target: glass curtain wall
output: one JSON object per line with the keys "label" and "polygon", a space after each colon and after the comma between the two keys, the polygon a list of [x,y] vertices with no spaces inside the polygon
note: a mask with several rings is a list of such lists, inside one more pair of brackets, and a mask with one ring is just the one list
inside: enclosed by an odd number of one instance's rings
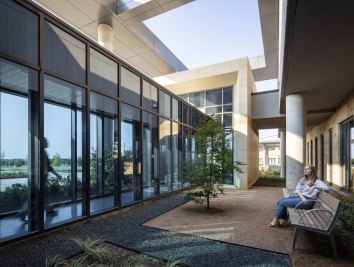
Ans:
{"label": "glass curtain wall", "polygon": [[32,1],[0,0],[0,213],[0,243],[35,232],[41,234],[48,228],[65,225],[75,220],[176,190],[184,186],[181,177],[180,164],[183,159],[190,159],[191,143],[189,134],[203,115],[162,88],[130,66],[102,50],[88,39],[45,11],[32,7]]}
{"label": "glass curtain wall", "polygon": [[50,76],[45,74],[44,81],[44,134],[45,138],[44,143],[44,187],[45,227],[49,227],[53,224],[74,219],[83,216],[82,205],[83,178],[82,171],[82,156],[83,147],[82,130],[83,118],[85,111],[85,92],[83,88],[77,86]]}
{"label": "glass curtain wall", "polygon": [[143,141],[142,145],[143,153],[143,195],[144,199],[158,195],[159,191],[159,187],[158,182],[159,174],[158,169],[159,171],[158,148],[158,116],[145,112],[143,114]]}
{"label": "glass curtain wall", "polygon": [[117,101],[93,92],[91,92],[90,99],[90,177],[90,210],[92,214],[100,211],[118,206],[118,122],[118,103]]}
{"label": "glass curtain wall", "polygon": [[[182,139],[182,158],[180,162],[185,162],[191,160],[191,143],[190,128],[184,126],[182,129],[182,135],[181,133]],[[189,182],[187,181],[183,181],[183,187],[187,187],[189,186]]]}
{"label": "glass curtain wall", "polygon": [[141,121],[140,110],[131,106],[122,103],[121,112],[121,173],[123,174],[121,178],[121,204],[124,205],[133,202],[138,201],[142,199],[142,190],[141,167]]}
{"label": "glass curtain wall", "polygon": [[6,239],[38,230],[38,208],[39,168],[38,108],[38,72],[0,58],[0,240]]}
{"label": "glass curtain wall", "polygon": [[166,119],[160,118],[159,134],[160,142],[160,192],[161,194],[169,192],[171,192],[172,189],[171,184],[172,169],[171,168],[172,161],[170,160],[172,159],[171,154],[171,121],[170,121]]}
{"label": "glass curtain wall", "polygon": [[173,167],[172,174],[173,180],[172,182],[173,186],[172,190],[174,191],[179,189],[182,188],[182,183],[180,175],[181,171],[180,172],[181,164],[179,163],[180,155],[180,145],[181,141],[180,136],[181,136],[180,131],[181,127],[178,123],[172,122],[172,169]]}

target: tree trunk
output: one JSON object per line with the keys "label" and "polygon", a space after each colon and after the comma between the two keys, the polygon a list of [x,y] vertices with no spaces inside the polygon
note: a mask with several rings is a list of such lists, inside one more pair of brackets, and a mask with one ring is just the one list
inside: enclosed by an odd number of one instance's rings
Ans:
{"label": "tree trunk", "polygon": [[207,209],[211,208],[209,206],[210,199],[210,196],[208,194],[207,199]]}

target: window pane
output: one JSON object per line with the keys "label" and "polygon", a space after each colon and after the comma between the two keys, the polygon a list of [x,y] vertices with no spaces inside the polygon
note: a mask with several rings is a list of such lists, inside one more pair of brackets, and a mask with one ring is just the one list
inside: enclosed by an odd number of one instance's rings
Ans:
{"label": "window pane", "polygon": [[190,124],[190,108],[186,105],[183,104],[183,123],[188,124]]}
{"label": "window pane", "polygon": [[174,191],[178,189],[182,188],[182,183],[179,176],[180,171],[179,170],[180,167],[179,162],[180,157],[179,155],[181,143],[180,145],[180,125],[177,123],[172,122],[172,139],[173,167],[173,173],[172,171],[173,177],[173,186],[172,190]]}
{"label": "window pane", "polygon": [[179,105],[178,101],[179,102],[177,99],[173,98],[172,99],[172,119],[177,120],[175,121],[179,121],[179,117],[178,115],[179,111],[178,109]]}
{"label": "window pane", "polygon": [[217,89],[215,90],[207,91],[206,94],[206,105],[209,106],[222,105],[222,91],[221,89]]}
{"label": "window pane", "polygon": [[152,111],[157,112],[158,110],[157,97],[157,93],[158,89],[154,86],[148,82],[144,80],[143,83],[143,107],[144,107]]}
{"label": "window pane", "polygon": [[[38,85],[37,72],[14,63],[4,60],[0,58],[0,79],[1,83],[0,100],[0,208],[0,240],[8,238],[15,235],[21,235],[38,229],[38,210],[30,207],[38,207],[39,161],[39,147],[37,117],[38,117]],[[27,225],[23,221],[28,221]]]}
{"label": "window pane", "polygon": [[91,146],[90,155],[90,210],[92,214],[118,205],[118,188],[115,184],[118,179],[117,172],[118,174],[118,102],[114,100],[96,93],[91,93],[90,100],[90,142]]}
{"label": "window pane", "polygon": [[193,127],[197,127],[198,125],[198,111],[194,110],[191,110],[192,124]]}
{"label": "window pane", "polygon": [[83,143],[81,134],[77,134],[79,129],[82,129],[83,117],[85,113],[84,102],[85,104],[85,91],[80,87],[68,83],[50,76],[46,75],[44,79],[44,96],[45,100],[44,111],[44,134],[46,138],[44,145],[45,149],[44,154],[45,204],[44,202],[46,216],[45,227],[49,227],[56,224],[74,219],[82,216],[82,182],[84,178],[82,175],[82,167],[77,162],[80,155],[82,159]]}
{"label": "window pane", "polygon": [[141,192],[141,155],[140,149],[141,137],[140,110],[124,104],[122,104],[122,112],[121,135],[121,155],[122,167],[123,176],[121,182],[121,201],[122,205],[136,201],[140,200],[142,199]]}
{"label": "window pane", "polygon": [[[182,162],[184,162],[188,160],[191,160],[191,146],[190,129],[187,127],[182,127]],[[189,182],[186,181],[188,180],[183,180],[183,187],[187,187],[189,186]],[[186,177],[180,177],[183,179]]]}
{"label": "window pane", "polygon": [[203,92],[200,92],[196,93],[191,93],[190,96],[190,103],[193,105],[197,107],[204,107],[205,105],[205,95],[204,97],[205,93]]}
{"label": "window pane", "polygon": [[159,175],[158,170],[159,170],[158,165],[158,129],[157,116],[146,112],[144,112],[143,115],[143,177],[143,199],[158,195],[158,179]]}
{"label": "window pane", "polygon": [[118,95],[118,70],[117,63],[101,54],[94,49],[90,49],[90,84],[101,92],[109,94],[116,96]]}
{"label": "window pane", "polygon": [[38,17],[37,15],[22,7],[13,1],[5,0],[0,0],[0,51],[37,65],[38,63]]}
{"label": "window pane", "polygon": [[121,89],[120,96],[126,101],[136,105],[140,105],[140,77],[123,67],[121,69]]}
{"label": "window pane", "polygon": [[223,112],[232,112],[232,105],[224,105],[223,108]]}
{"label": "window pane", "polygon": [[210,107],[206,108],[206,114],[221,113],[222,111],[222,106],[218,106],[216,107]]}
{"label": "window pane", "polygon": [[232,87],[226,87],[228,88],[224,88],[223,91],[223,104],[232,104]]}
{"label": "window pane", "polygon": [[59,73],[72,79],[80,82],[85,84],[85,71],[86,61],[85,48],[85,44],[75,38],[52,24],[46,21],[45,24],[45,67],[52,71]]}
{"label": "window pane", "polygon": [[187,102],[188,102],[188,94],[183,94],[178,96],[180,97],[180,98]]}
{"label": "window pane", "polygon": [[160,132],[160,187],[160,192],[161,194],[169,192],[171,192],[171,127],[171,122],[168,120],[160,118],[160,128],[159,126]]}
{"label": "window pane", "polygon": [[232,126],[232,113],[228,113],[223,115],[223,119],[224,127],[227,128],[231,128]]}
{"label": "window pane", "polygon": [[171,103],[171,96],[164,92],[160,90],[159,98],[160,108],[159,112],[160,114],[168,117],[169,119],[171,116],[171,109],[170,111]]}

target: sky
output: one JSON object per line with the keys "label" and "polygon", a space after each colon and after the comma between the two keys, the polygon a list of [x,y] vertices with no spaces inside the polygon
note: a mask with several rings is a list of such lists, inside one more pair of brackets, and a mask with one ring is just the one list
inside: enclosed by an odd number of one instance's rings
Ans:
{"label": "sky", "polygon": [[[264,54],[258,6],[258,0],[196,0],[187,4],[145,21],[144,22],[155,35],[190,69],[248,56],[250,58]],[[267,81],[256,83],[257,91],[263,91],[277,88],[276,80]],[[278,131],[274,129],[260,131],[260,138],[278,135]]]}
{"label": "sky", "polygon": [[144,22],[149,28],[189,69],[247,56],[252,57],[264,54],[258,7],[258,0],[197,0],[145,21]]}

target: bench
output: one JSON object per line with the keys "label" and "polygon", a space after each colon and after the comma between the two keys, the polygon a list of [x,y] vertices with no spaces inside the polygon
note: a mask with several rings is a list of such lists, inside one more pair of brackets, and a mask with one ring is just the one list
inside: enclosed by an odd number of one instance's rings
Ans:
{"label": "bench", "polygon": [[[329,194],[321,190],[316,200],[308,200],[299,194],[303,201],[294,208],[288,208],[289,217],[292,225],[295,226],[293,237],[292,251],[296,250],[295,249],[295,245],[299,232],[301,229],[314,232],[328,236],[334,253],[335,258],[337,258],[337,252],[335,240],[333,232],[339,215],[340,201]],[[302,209],[296,208],[305,201],[310,201],[314,202],[312,209]],[[283,191],[283,192],[285,196],[285,191]]]}

